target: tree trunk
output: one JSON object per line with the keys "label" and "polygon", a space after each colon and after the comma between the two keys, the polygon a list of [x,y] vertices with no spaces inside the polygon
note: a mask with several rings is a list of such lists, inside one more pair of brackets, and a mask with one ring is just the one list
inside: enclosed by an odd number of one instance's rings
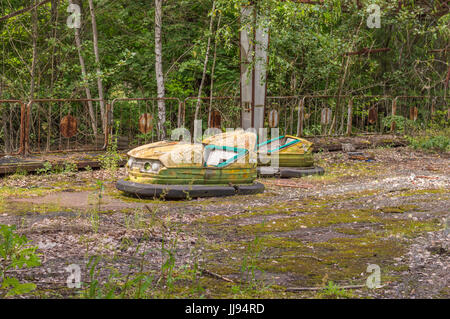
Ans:
{"label": "tree trunk", "polygon": [[[211,119],[212,105],[212,101],[214,93],[214,77],[216,64],[217,52],[217,39],[215,39],[214,50],[213,59],[213,63],[211,71],[211,75],[210,94],[210,100],[208,114],[208,127],[212,126],[211,125]],[[216,34],[218,30],[219,30],[221,22],[221,15],[219,15],[216,31]]]}
{"label": "tree trunk", "polygon": [[[29,100],[33,100],[35,96],[35,80],[36,76],[37,54],[37,48],[38,26],[38,18],[37,7],[34,7],[32,14],[32,64],[31,68],[30,93]],[[25,156],[28,155],[28,141],[25,141]],[[31,116],[30,111],[27,116]],[[34,3],[37,4],[37,0],[35,0]],[[30,121],[29,117],[26,121]]]}
{"label": "tree trunk", "polygon": [[[92,99],[91,92],[87,80],[87,74],[85,62],[82,53],[81,38],[80,34],[81,24],[80,29],[76,28],[74,29],[75,33],[75,40],[78,53],[79,59],[82,75],[83,82],[85,89],[87,99]],[[93,133],[96,137],[98,133],[97,130],[97,125],[92,101],[88,101],[88,109],[90,117],[91,122],[91,126],[93,130]],[[70,4],[74,3],[74,1],[70,0],[69,1]],[[77,1],[75,1],[75,4],[78,4]]]}
{"label": "tree trunk", "polygon": [[88,0],[89,4],[92,23],[93,40],[95,60],[97,67],[96,66],[97,77],[98,91],[100,102],[100,108],[101,114],[103,131],[106,135],[106,126],[107,120],[106,122],[105,107],[103,87],[101,76],[100,61],[98,46],[98,35],[95,14],[93,0]]}
{"label": "tree trunk", "polygon": [[[343,115],[343,107],[341,107],[341,97],[344,84],[346,79],[350,61],[350,55],[346,56],[345,63],[343,59],[343,74],[340,80],[337,95],[337,100],[334,114],[333,118],[332,123],[329,130],[329,135],[331,135],[334,128],[335,126],[337,129],[337,116],[339,112]],[[354,47],[358,37],[360,29],[364,20],[364,16],[361,20],[353,38],[350,48],[351,51]],[[343,122],[344,118],[342,116],[341,121],[341,132],[343,129]]]}
{"label": "tree trunk", "polygon": [[162,41],[161,37],[162,29],[162,0],[155,0],[155,62],[155,67],[157,87],[157,97],[162,100],[158,100],[158,137],[160,140],[166,138],[166,131],[165,127],[166,117],[166,112],[165,101],[161,99],[164,98],[165,94],[164,77],[163,73],[162,56]]}
{"label": "tree trunk", "polygon": [[[30,100],[34,99],[35,89],[36,63],[37,65],[37,49],[38,23],[37,8],[34,8],[32,14],[32,61],[31,72],[30,93]],[[37,5],[37,1],[35,0],[35,4]]]}
{"label": "tree trunk", "polygon": [[215,8],[215,1],[213,1],[209,28],[209,32],[206,51],[203,70],[202,77],[198,93],[198,99],[196,104],[195,115],[194,119],[197,120],[198,118],[198,114],[200,110],[201,101],[201,97],[205,79],[206,75],[207,68],[211,43],[211,37],[213,29],[214,14]]}

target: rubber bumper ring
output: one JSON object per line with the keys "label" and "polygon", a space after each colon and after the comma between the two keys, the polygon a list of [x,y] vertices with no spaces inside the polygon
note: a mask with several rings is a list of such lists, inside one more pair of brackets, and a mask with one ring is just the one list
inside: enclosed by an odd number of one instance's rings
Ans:
{"label": "rubber bumper ring", "polygon": [[322,167],[318,167],[304,168],[280,168],[280,177],[283,178],[291,178],[307,176],[314,175],[323,175],[325,171]]}
{"label": "rubber bumper ring", "polygon": [[182,199],[208,197],[220,197],[238,195],[248,195],[260,193],[264,192],[264,185],[260,183],[255,183],[248,185],[218,186],[216,185],[168,185],[146,184],[131,182],[123,180],[119,180],[116,185],[117,189],[126,193],[140,197],[147,198]]}
{"label": "rubber bumper ring", "polygon": [[314,167],[304,168],[303,167],[299,168],[287,167],[281,167],[273,171],[273,175],[269,174],[267,169],[263,174],[262,169],[258,168],[258,174],[262,177],[267,177],[274,176],[282,178],[296,178],[305,176],[316,175],[323,175],[325,172],[323,168],[318,166]]}

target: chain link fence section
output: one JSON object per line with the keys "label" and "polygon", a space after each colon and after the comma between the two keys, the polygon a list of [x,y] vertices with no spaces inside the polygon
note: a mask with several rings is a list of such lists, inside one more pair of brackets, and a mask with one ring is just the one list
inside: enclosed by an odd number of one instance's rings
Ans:
{"label": "chain link fence section", "polygon": [[100,151],[105,149],[105,143],[106,121],[102,120],[106,117],[106,110],[101,111],[100,104],[100,100],[96,99],[38,99],[31,101],[28,105],[28,115],[30,122],[29,126],[27,127],[28,143],[27,151],[35,154],[46,153],[78,151]]}
{"label": "chain link fence section", "polygon": [[1,127],[0,140],[0,155],[18,155],[22,153],[24,148],[24,142],[25,134],[24,130],[26,125],[25,124],[26,106],[22,101],[16,100],[0,100]]}
{"label": "chain link fence section", "polygon": [[266,128],[270,128],[279,127],[279,135],[293,135],[298,134],[298,130],[299,112],[300,102],[302,98],[298,96],[272,96],[266,98],[265,125]]}
{"label": "chain link fence section", "polygon": [[300,101],[298,121],[298,136],[306,137],[323,136],[341,136],[347,134],[348,108],[350,102],[351,104],[351,97],[347,96],[323,95],[318,95],[316,96],[304,96]]}
{"label": "chain link fence section", "polygon": [[166,110],[165,114],[166,118],[165,125],[167,136],[171,137],[171,131],[183,125],[183,109],[182,102],[177,98],[166,97],[168,98],[119,98],[112,101],[110,111],[109,122],[110,130],[109,135],[114,137],[117,141],[118,149],[123,150],[130,149],[134,147],[158,141],[158,101],[164,101]]}
{"label": "chain link fence section", "polygon": [[392,108],[394,97],[388,96],[352,96],[352,99],[349,105],[349,112],[351,121],[347,121],[347,135],[362,134],[382,134],[390,131],[390,120],[392,113]]}

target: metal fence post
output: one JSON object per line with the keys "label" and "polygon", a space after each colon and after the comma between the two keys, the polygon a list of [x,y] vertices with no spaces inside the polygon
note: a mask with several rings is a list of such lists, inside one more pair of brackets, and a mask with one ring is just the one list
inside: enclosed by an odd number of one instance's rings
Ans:
{"label": "metal fence post", "polygon": [[105,126],[105,131],[104,144],[103,148],[105,151],[108,147],[109,143],[109,137],[110,131],[111,129],[111,134],[113,134],[112,129],[113,131],[113,125],[111,125],[111,121],[112,117],[110,119],[111,105],[110,103],[107,103],[106,106],[105,118],[102,120],[105,121],[104,128]]}
{"label": "metal fence post", "polygon": [[349,100],[348,105],[348,111],[347,128],[347,135],[350,136],[351,136],[352,132],[352,126],[353,108],[353,98],[352,96]]}
{"label": "metal fence post", "polygon": [[304,97],[300,99],[299,107],[298,120],[297,131],[297,135],[298,137],[302,137],[303,135],[304,115],[304,106],[305,100],[304,102],[305,97]]}
{"label": "metal fence post", "polygon": [[31,107],[33,103],[33,101],[31,101],[27,104],[26,109],[25,116],[25,120],[24,125],[25,123],[24,132],[24,149],[23,154],[25,157],[29,155],[29,137],[30,127],[31,111]]}
{"label": "metal fence post", "polygon": [[18,155],[20,155],[24,156],[25,154],[25,149],[26,129],[26,119],[25,121],[27,114],[27,106],[25,103],[21,102],[21,112],[20,131],[20,145],[18,153]]}
{"label": "metal fence post", "polygon": [[395,97],[392,104],[392,114],[391,131],[393,133],[395,133],[396,128],[396,124],[394,118],[396,116],[397,108],[397,101],[398,97]]}

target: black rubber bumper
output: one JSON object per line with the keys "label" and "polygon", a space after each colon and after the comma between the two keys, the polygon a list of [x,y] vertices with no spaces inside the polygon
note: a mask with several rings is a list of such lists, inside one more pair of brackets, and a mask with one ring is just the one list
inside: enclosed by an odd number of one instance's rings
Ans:
{"label": "black rubber bumper", "polygon": [[316,166],[318,167],[308,167],[304,168],[304,167],[299,168],[291,167],[282,167],[278,168],[268,167],[258,167],[258,175],[261,177],[269,177],[292,178],[297,178],[305,176],[314,175],[323,175],[325,171],[322,167]]}
{"label": "black rubber bumper", "polygon": [[216,185],[167,185],[145,184],[136,183],[123,180],[119,180],[115,186],[119,190],[138,197],[147,198],[176,199],[198,198],[205,197],[219,197],[237,195],[248,195],[260,193],[264,192],[264,185],[260,183],[255,183],[248,185],[218,186]]}

